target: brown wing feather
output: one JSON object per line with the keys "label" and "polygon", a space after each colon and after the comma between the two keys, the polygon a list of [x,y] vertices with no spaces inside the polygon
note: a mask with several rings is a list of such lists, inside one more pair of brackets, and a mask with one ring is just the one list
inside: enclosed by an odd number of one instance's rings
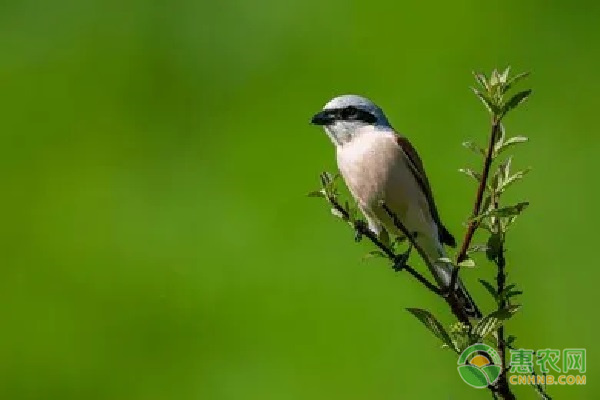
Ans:
{"label": "brown wing feather", "polygon": [[410,161],[409,165],[419,185],[423,191],[427,199],[431,215],[433,219],[436,223],[439,229],[439,238],[441,242],[455,248],[456,244],[455,239],[445,227],[442,223],[434,201],[433,194],[421,160],[416,151],[407,138],[397,135],[397,142],[403,150]]}

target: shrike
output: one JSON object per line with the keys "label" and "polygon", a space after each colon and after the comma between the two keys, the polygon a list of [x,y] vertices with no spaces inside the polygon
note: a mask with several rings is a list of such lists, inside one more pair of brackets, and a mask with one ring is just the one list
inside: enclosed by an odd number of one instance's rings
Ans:
{"label": "shrike", "polygon": [[[355,95],[343,95],[335,98],[328,102],[323,109],[313,117],[311,122],[316,125],[321,125],[336,147],[338,167],[346,184],[368,222],[369,228],[377,234],[381,234],[382,228],[397,236],[403,236],[381,204],[383,202],[415,237],[417,242],[427,255],[433,267],[431,272],[439,285],[444,288],[450,285],[452,266],[439,258],[447,257],[442,245],[456,246],[456,241],[442,223],[434,201],[433,194],[421,160],[416,151],[407,138],[395,132],[381,109],[368,99]],[[457,296],[464,307],[467,315],[480,318],[480,313],[461,281],[457,282]]]}

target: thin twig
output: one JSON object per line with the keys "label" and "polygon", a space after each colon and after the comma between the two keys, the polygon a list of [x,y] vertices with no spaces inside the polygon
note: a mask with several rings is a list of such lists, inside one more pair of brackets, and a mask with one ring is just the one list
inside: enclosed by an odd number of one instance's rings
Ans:
{"label": "thin twig", "polygon": [[[362,235],[366,237],[382,251],[391,261],[395,263],[398,257],[394,251],[381,242],[375,233],[368,228],[364,223],[355,223],[354,228]],[[430,282],[421,274],[405,262],[400,269],[394,269],[398,271],[405,270],[414,278],[422,284],[429,290],[438,296],[442,296],[442,291],[435,285]],[[346,220],[350,220],[350,214],[338,203],[336,199],[332,197],[327,198],[331,204]]]}
{"label": "thin twig", "polygon": [[533,370],[532,371],[532,375],[535,379],[535,383],[531,384],[538,393],[545,400],[552,400],[552,399],[547,393],[544,388],[541,384],[537,382],[537,378],[538,374]]}
{"label": "thin twig", "polygon": [[[508,366],[506,358],[506,343],[504,338],[505,332],[504,324],[497,329],[497,349],[501,362],[502,371],[500,376],[495,385],[496,389],[500,395],[504,399],[512,400],[516,398],[510,389],[507,378],[508,370]],[[494,261],[497,266],[497,275],[496,277],[497,293],[501,298],[499,305],[499,309],[505,309],[508,302],[504,294],[506,283],[506,260],[504,254],[504,237],[501,238],[497,256]],[[493,209],[499,209],[499,199],[496,193],[492,191]],[[495,217],[495,227],[498,233],[503,236],[500,218]]]}
{"label": "thin twig", "polygon": [[463,261],[465,258],[471,241],[479,222],[475,218],[479,215],[490,169],[493,159],[494,146],[500,129],[500,122],[496,116],[492,120],[491,132],[483,169],[480,182],[478,188],[472,214],[472,218],[468,225],[462,244],[457,256],[458,262]]}
{"label": "thin twig", "polygon": [[500,119],[495,115],[492,119],[492,123],[490,136],[482,173],[478,188],[476,193],[476,197],[471,217],[461,246],[456,258],[456,264],[452,271],[450,287],[454,289],[458,280],[459,269],[458,264],[466,259],[467,253],[474,234],[478,226],[479,222],[476,218],[479,214],[481,210],[481,206],[493,158],[494,148],[498,135],[500,127]]}
{"label": "thin twig", "polygon": [[[449,287],[454,291],[458,280],[459,268],[458,264],[467,258],[467,253],[475,232],[479,226],[479,222],[476,218],[480,213],[484,195],[488,180],[491,166],[493,161],[494,149],[501,127],[500,122],[500,117],[495,115],[492,119],[491,129],[488,146],[481,175],[471,216],[466,232],[456,259],[456,263],[453,268]],[[493,396],[500,396],[501,398],[511,400],[515,398],[508,385],[507,376],[506,350],[504,338],[504,327],[498,328],[498,337],[497,344],[502,366],[502,373],[494,387],[490,388]],[[503,246],[501,246],[500,253],[496,261],[498,267],[497,282],[497,293],[501,294],[504,289],[506,281],[504,251]],[[506,300],[501,300],[500,309],[506,308]],[[498,207],[497,199],[495,198],[494,207]]]}
{"label": "thin twig", "polygon": [[[547,393],[544,387],[539,383],[538,384],[537,378],[538,374],[536,373],[534,369],[533,370],[532,368],[531,373],[535,378],[535,383],[530,384],[543,399],[544,400],[552,400],[551,396]],[[516,348],[510,344],[504,342],[504,345],[511,350],[516,350]],[[534,352],[534,355],[537,360],[537,356]],[[546,374],[544,374],[545,378]],[[509,367],[509,365],[506,366]]]}
{"label": "thin twig", "polygon": [[388,215],[392,220],[394,224],[403,234],[417,251],[430,270],[433,271],[435,270],[427,254],[420,245],[415,239],[415,234],[410,232],[402,222],[398,218],[395,214],[386,204],[382,202],[381,205]]}
{"label": "thin twig", "polygon": [[[411,233],[386,204],[382,202],[381,205],[392,220],[395,226],[405,235],[412,245],[417,251],[432,273],[435,269],[427,254],[415,239],[415,235]],[[447,290],[447,288],[443,288],[441,293],[450,307],[454,315],[462,322],[471,327],[471,324],[468,316],[458,300],[455,291],[451,290]],[[443,284],[440,280],[440,285],[444,285]]]}
{"label": "thin twig", "polygon": [[[507,376],[506,345],[504,338],[505,329],[503,325],[498,328],[497,335],[497,346],[502,368],[502,372],[500,377],[496,384],[498,390],[503,399],[515,399],[515,397],[510,390],[507,380]],[[504,256],[504,247],[502,244],[500,247],[498,256],[496,262],[498,268],[497,279],[497,294],[502,295],[505,287],[506,279],[505,266],[506,264]],[[507,304],[506,300],[502,299],[499,305],[499,309],[504,309]],[[494,206],[497,207],[497,202]]]}

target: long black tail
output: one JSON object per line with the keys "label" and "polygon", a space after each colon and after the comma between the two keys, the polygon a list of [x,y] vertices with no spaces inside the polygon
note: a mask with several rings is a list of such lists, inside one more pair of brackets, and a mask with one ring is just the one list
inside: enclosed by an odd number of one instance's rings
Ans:
{"label": "long black tail", "polygon": [[459,282],[457,286],[456,293],[457,298],[465,312],[469,317],[476,318],[481,318],[482,314],[476,305],[474,301],[462,283],[463,282]]}
{"label": "long black tail", "polygon": [[[428,238],[421,238],[420,244],[424,250],[426,254],[436,254],[430,258],[433,269],[432,272],[439,286],[446,289],[450,284],[452,272],[454,268],[452,264],[442,259],[447,257],[442,244],[437,241],[426,240]],[[455,293],[461,308],[468,317],[475,318],[481,318],[482,314],[459,278],[456,286]]]}
{"label": "long black tail", "polygon": [[[481,318],[482,314],[478,308],[459,277],[456,287],[455,292],[460,306],[467,316],[473,318]],[[451,282],[451,277],[453,268],[452,264],[443,261],[439,259],[432,263],[434,268],[434,275],[438,284],[443,288],[447,288]],[[444,258],[445,257],[445,253],[440,252]]]}

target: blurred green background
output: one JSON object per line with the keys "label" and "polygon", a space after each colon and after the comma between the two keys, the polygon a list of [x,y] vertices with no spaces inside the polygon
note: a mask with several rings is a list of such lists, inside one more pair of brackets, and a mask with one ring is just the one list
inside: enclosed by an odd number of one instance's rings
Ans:
{"label": "blurred green background", "polygon": [[[404,275],[393,273],[383,261],[360,261],[369,244],[354,244],[350,230],[332,217],[323,202],[304,196],[318,186],[318,172],[335,169],[333,147],[321,130],[308,124],[311,115],[335,94],[363,93],[381,105],[396,128],[409,136],[425,162],[446,226],[461,237],[476,187],[456,170],[463,166],[479,167],[477,158],[459,145],[465,139],[484,141],[489,127],[485,110],[469,89],[472,71],[512,65],[515,71],[531,70],[532,99],[507,119],[508,135],[530,135],[531,142],[515,150],[514,166],[535,168],[525,181],[511,189],[510,200],[530,200],[532,204],[516,225],[509,240],[509,276],[525,290],[523,311],[507,326],[525,348],[587,347],[589,380],[593,382],[599,346],[595,340],[598,273],[598,122],[600,7],[597,2],[522,1],[482,2],[312,1],[148,1],[19,0],[0,4],[0,51],[3,274],[0,280],[0,399],[8,399],[394,399],[413,398],[486,399],[490,394],[470,388],[457,377],[455,356],[446,350],[403,308],[428,307],[448,323],[453,321],[443,304]],[[600,397],[600,388],[592,383],[585,387],[552,387],[549,391],[558,398],[580,399]],[[492,305],[476,278],[493,275],[486,266],[463,274],[475,298],[488,311]],[[516,388],[519,398],[536,398],[532,389]]]}

